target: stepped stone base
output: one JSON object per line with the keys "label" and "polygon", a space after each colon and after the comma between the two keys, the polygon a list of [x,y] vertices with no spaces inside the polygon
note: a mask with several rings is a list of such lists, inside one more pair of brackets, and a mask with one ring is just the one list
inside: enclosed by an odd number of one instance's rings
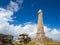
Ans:
{"label": "stepped stone base", "polygon": [[46,37],[42,40],[44,41],[42,43],[39,39],[35,38],[32,38],[31,43],[38,43],[39,44],[40,43],[41,44],[45,42],[52,42],[54,41],[50,38]]}

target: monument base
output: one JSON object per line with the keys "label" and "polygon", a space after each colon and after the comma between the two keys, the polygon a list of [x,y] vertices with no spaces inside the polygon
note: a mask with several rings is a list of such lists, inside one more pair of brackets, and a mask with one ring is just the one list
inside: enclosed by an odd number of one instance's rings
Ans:
{"label": "monument base", "polygon": [[44,45],[45,42],[49,42],[47,43],[52,42],[54,41],[50,38],[46,37],[44,37],[43,40],[44,41],[42,41],[37,38],[32,38],[31,43],[36,43],[40,45]]}

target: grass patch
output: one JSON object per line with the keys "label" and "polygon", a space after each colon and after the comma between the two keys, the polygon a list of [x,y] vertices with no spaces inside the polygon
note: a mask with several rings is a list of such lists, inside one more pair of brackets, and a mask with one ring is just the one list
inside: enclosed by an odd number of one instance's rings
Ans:
{"label": "grass patch", "polygon": [[[45,45],[60,45],[60,42],[52,42],[50,43],[42,43]],[[17,44],[15,41],[14,45],[40,45],[36,43],[32,43],[22,44]]]}
{"label": "grass patch", "polygon": [[60,43],[56,42],[53,42],[49,43],[44,43],[44,45],[60,45]]}
{"label": "grass patch", "polygon": [[15,42],[14,45],[39,45],[35,43],[31,43],[23,44],[19,44]]}

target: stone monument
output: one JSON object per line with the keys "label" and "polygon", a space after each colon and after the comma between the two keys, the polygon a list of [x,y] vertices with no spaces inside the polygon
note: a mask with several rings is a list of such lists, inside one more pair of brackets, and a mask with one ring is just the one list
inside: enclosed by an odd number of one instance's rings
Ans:
{"label": "stone monument", "polygon": [[39,10],[38,13],[38,27],[37,31],[36,36],[34,39],[33,37],[31,42],[33,42],[37,43],[42,44],[45,42],[52,42],[52,39],[48,38],[45,34],[44,29],[43,20],[42,13],[43,15],[42,10]]}
{"label": "stone monument", "polygon": [[38,28],[36,36],[37,36],[37,42],[42,43],[44,42],[45,35],[44,31],[43,22],[42,13],[43,15],[42,10],[39,10],[38,13]]}

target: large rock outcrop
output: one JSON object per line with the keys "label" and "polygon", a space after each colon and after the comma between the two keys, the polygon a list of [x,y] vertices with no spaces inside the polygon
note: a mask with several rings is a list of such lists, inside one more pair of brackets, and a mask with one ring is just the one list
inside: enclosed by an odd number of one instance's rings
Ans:
{"label": "large rock outcrop", "polygon": [[12,35],[0,34],[0,45],[12,45],[13,37]]}

